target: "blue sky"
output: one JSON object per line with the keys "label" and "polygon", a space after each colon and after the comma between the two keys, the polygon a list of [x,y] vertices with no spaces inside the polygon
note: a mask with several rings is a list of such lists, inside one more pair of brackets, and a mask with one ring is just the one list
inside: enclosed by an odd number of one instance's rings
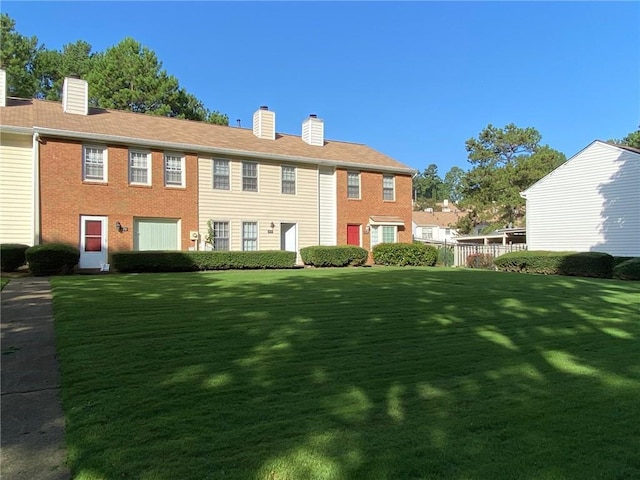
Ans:
{"label": "blue sky", "polygon": [[262,104],[275,111],[278,132],[300,134],[302,119],[314,112],[325,121],[325,138],[366,144],[420,171],[433,162],[438,165],[441,177],[454,165],[468,169],[465,140],[476,135],[490,123],[501,128],[509,123],[539,129],[545,143],[571,157],[594,139],[619,138],[636,129],[640,121],[640,2],[162,2],[19,2],[3,0],[0,8],[17,22],[17,30],[24,35],[35,35],[49,49],[83,39],[99,52],[129,35],[156,52],[168,72],[178,78],[182,86],[202,100],[208,108],[227,113],[233,126],[239,118],[243,127],[250,127],[253,112]]}

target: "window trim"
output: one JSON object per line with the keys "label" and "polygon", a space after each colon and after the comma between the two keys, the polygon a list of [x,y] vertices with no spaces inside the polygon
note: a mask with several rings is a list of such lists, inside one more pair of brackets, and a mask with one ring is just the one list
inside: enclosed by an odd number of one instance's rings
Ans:
{"label": "window trim", "polygon": [[[108,183],[108,147],[101,145],[96,145],[88,144],[82,146],[82,178],[83,182],[100,183]],[[86,153],[87,149],[93,149],[102,151],[102,160],[103,172],[102,179],[87,178],[86,169]]]}
{"label": "window trim", "polygon": [[[383,178],[382,185],[383,193],[382,197],[383,201],[388,202],[394,202],[396,201],[395,192],[396,188],[395,187],[395,175],[393,175],[383,174]],[[390,177],[392,184],[393,185],[389,188],[390,187],[385,187],[385,179],[389,179]],[[392,198],[390,199],[385,198],[385,192],[389,190],[391,190],[391,194]]]}
{"label": "window trim", "polygon": [[[349,171],[347,171],[347,199],[356,200],[360,200],[361,198],[361,172]],[[349,181],[351,175],[356,175],[358,180],[358,195],[357,197],[353,196],[350,195],[350,187],[355,187],[355,185],[350,185]]]}
{"label": "window trim", "polygon": [[227,240],[227,249],[216,249],[215,246],[216,237],[213,238],[210,244],[212,251],[231,251],[231,222],[228,220],[219,220],[211,219],[211,226],[215,235],[215,223],[223,224],[227,224],[227,237],[219,237]]}
{"label": "window trim", "polygon": [[[241,236],[242,234],[241,243],[241,251],[259,251],[259,221],[247,221],[243,220],[241,223]],[[245,237],[245,224],[255,224],[255,238],[251,237]],[[245,248],[245,241],[255,241],[255,250],[250,250]]]}
{"label": "window trim", "polygon": [[[259,192],[259,163],[251,161],[242,161],[241,183],[241,187],[243,192],[250,192],[255,193]],[[245,165],[251,165],[255,165],[255,177],[251,177],[245,176],[245,168],[244,170]],[[245,178],[250,179],[256,178],[255,179],[256,186],[255,189],[245,189]]]}
{"label": "window trim", "polygon": [[[135,149],[129,149],[128,160],[128,175],[129,185],[152,186],[152,156],[151,152],[147,150]],[[132,154],[141,154],[147,156],[147,164],[146,168],[147,172],[147,182],[136,182],[132,181]]]}
{"label": "window trim", "polygon": [[[376,245],[383,243],[398,243],[398,225],[387,225],[381,224],[379,225],[371,225],[370,235],[371,249]],[[393,228],[394,233],[392,242],[387,242],[383,241],[383,233],[385,227]],[[373,240],[374,236],[376,239],[375,243]]]}
{"label": "window trim", "polygon": [[[172,188],[184,188],[186,185],[185,177],[186,179],[185,164],[185,155],[180,153],[174,152],[164,152],[163,157],[163,165],[164,183],[165,187]],[[167,157],[171,157],[180,160],[180,178],[181,176],[180,184],[171,183],[167,183]]]}
{"label": "window trim", "polygon": [[[288,195],[297,195],[297,169],[295,166],[287,165],[281,165],[281,194]],[[293,169],[293,180],[285,180],[284,175],[285,169]],[[293,192],[285,192],[284,190],[285,182],[292,183],[293,185]]]}
{"label": "window trim", "polygon": [[[211,166],[212,168],[212,189],[215,190],[227,191],[231,191],[231,162],[229,159],[221,158],[213,158]],[[227,178],[227,188],[222,188],[216,187],[216,175],[215,170],[216,162],[225,162],[227,167],[227,176],[221,175],[217,175],[221,178]]]}

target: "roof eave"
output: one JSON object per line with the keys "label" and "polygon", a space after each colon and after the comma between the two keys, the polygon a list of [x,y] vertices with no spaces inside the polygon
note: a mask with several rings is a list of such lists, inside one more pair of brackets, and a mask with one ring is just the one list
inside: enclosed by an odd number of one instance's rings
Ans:
{"label": "roof eave", "polygon": [[51,137],[70,138],[108,143],[113,143],[181,151],[203,153],[215,155],[227,155],[269,160],[277,160],[317,165],[335,166],[362,170],[364,168],[368,170],[398,173],[412,175],[416,170],[409,168],[365,164],[291,155],[273,154],[251,151],[172,142],[157,141],[131,137],[72,131],[35,126],[32,131]]}

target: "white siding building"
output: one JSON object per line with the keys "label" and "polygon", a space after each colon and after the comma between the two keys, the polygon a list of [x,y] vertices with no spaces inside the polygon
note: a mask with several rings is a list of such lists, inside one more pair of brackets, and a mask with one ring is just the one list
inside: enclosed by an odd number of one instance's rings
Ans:
{"label": "white siding building", "polygon": [[567,251],[597,251],[619,256],[640,256],[640,150],[629,147],[612,145],[599,141],[595,141],[552,172],[521,193],[526,200],[526,231],[529,250]]}

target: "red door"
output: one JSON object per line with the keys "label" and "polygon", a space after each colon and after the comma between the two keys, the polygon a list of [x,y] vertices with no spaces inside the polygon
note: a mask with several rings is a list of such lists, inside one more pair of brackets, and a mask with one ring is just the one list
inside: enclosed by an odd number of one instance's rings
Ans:
{"label": "red door", "polygon": [[347,244],[350,245],[360,246],[360,225],[347,225]]}

